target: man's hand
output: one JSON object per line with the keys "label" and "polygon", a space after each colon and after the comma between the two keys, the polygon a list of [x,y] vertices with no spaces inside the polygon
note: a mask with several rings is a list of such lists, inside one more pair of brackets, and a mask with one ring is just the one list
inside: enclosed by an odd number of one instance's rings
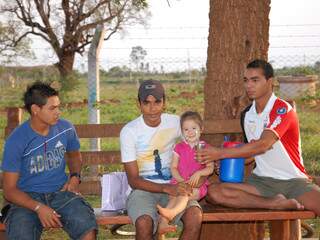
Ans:
{"label": "man's hand", "polygon": [[201,175],[199,171],[196,171],[190,178],[187,182],[192,188],[193,186],[193,188],[197,186],[199,181],[201,177]]}
{"label": "man's hand", "polygon": [[73,177],[69,179],[66,183],[61,190],[62,191],[69,191],[74,193],[78,195],[80,194],[79,189],[79,179],[77,177]]}
{"label": "man's hand", "polygon": [[164,184],[163,188],[163,192],[168,194],[172,196],[178,196],[178,190],[177,186],[179,183],[177,185],[165,184]]}
{"label": "man's hand", "polygon": [[43,227],[46,228],[57,228],[62,227],[62,222],[61,224],[60,217],[62,217],[51,208],[45,205],[41,204],[40,208],[37,211],[37,213]]}
{"label": "man's hand", "polygon": [[214,161],[214,172],[218,177],[220,174],[220,161]]}
{"label": "man's hand", "polygon": [[182,182],[179,183],[175,185],[167,184],[165,184],[163,188],[163,192],[164,192],[172,196],[185,195],[189,195],[189,197],[192,193],[192,189],[190,185],[186,183]]}
{"label": "man's hand", "polygon": [[219,160],[221,155],[221,150],[220,148],[210,147],[209,148],[201,149],[196,152],[196,159],[199,163],[204,164],[206,164],[212,161]]}
{"label": "man's hand", "polygon": [[184,182],[181,182],[177,184],[178,186],[178,195],[182,195],[184,196],[186,195],[191,196],[192,194],[192,188],[188,183]]}

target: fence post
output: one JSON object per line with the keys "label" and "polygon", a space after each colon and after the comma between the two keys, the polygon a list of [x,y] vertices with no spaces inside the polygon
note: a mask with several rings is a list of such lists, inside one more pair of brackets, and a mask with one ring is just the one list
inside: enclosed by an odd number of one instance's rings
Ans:
{"label": "fence post", "polygon": [[9,135],[17,126],[21,124],[22,118],[22,109],[17,107],[8,107],[7,110],[7,125],[5,129],[5,138],[9,136]]}
{"label": "fence post", "polygon": [[[105,32],[102,25],[97,25],[95,32],[88,54],[88,91],[89,97],[88,96],[89,119],[89,124],[100,124],[100,111],[99,106],[95,105],[100,101],[100,89],[99,66],[99,55],[104,39]],[[100,138],[94,138],[90,140],[90,151],[99,151],[101,148],[101,143]],[[90,166],[90,177],[96,177],[98,174],[98,166]]]}

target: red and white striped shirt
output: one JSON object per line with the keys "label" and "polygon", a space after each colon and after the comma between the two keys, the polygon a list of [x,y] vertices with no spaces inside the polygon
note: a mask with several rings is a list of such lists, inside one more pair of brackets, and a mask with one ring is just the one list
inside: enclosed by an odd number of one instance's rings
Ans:
{"label": "red and white striped shirt", "polygon": [[256,113],[255,101],[254,101],[249,111],[246,113],[244,121],[244,128],[246,136],[249,142],[252,140],[258,140],[264,130],[271,130],[278,136],[278,140],[273,144],[271,149],[267,150],[265,153],[255,156],[256,167],[253,171],[253,173],[259,176],[271,177],[276,179],[309,178],[303,164],[303,160],[301,152],[301,145],[298,118],[295,111],[290,104],[281,99],[278,98],[273,94],[270,98],[262,113]]}

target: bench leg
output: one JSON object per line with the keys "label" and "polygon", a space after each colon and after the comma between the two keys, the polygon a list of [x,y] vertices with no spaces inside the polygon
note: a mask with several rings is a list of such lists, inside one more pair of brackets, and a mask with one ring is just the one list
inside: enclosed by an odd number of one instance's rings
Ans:
{"label": "bench leg", "polygon": [[216,240],[227,240],[225,239],[232,240],[260,240],[264,239],[264,226],[263,222],[238,222],[240,223],[229,222],[217,223],[203,222],[201,231],[200,240],[210,240],[214,238]]}
{"label": "bench leg", "polygon": [[290,220],[290,240],[300,240],[302,239],[301,226],[301,220],[299,219],[295,220]]}
{"label": "bench leg", "polygon": [[273,220],[275,221],[270,221],[269,225],[270,231],[270,240],[291,240],[290,237],[290,221],[288,220]]}
{"label": "bench leg", "polygon": [[6,233],[4,232],[0,232],[0,240],[7,240],[6,235]]}
{"label": "bench leg", "polygon": [[270,239],[273,240],[300,240],[302,239],[301,234],[301,222],[298,218],[297,220],[284,220],[270,221],[269,228],[270,226]]}

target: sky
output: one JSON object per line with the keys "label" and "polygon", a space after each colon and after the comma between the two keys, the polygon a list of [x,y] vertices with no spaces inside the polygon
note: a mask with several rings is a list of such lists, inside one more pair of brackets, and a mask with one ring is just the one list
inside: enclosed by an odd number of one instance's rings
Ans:
{"label": "sky", "polygon": [[[193,65],[200,67],[204,65],[206,60],[207,42],[209,23],[209,0],[169,0],[171,6],[168,6],[167,0],[150,0],[150,9],[152,16],[149,21],[149,26],[146,30],[143,26],[132,26],[127,29],[127,33],[123,37],[119,34],[115,34],[111,40],[104,42],[100,57],[102,67],[107,68],[113,65],[122,65],[129,64],[129,55],[133,46],[142,46],[147,52],[146,61],[162,64],[168,64],[173,68],[177,65]],[[293,60],[289,56],[295,55],[300,56],[298,61],[302,61],[301,56],[310,59],[312,55],[320,58],[320,0],[271,0],[270,25],[270,39],[269,58],[275,58],[284,57],[283,61],[285,62],[287,58]],[[45,43],[40,43],[41,49],[37,52],[38,62],[50,61],[54,61],[54,55],[51,51],[47,51]],[[85,69],[87,57],[77,57],[76,67]],[[38,47],[39,42],[35,41]]]}
{"label": "sky", "polygon": [[[270,55],[277,54],[293,54],[297,53],[308,54],[320,54],[320,14],[319,16],[320,8],[320,0],[307,0],[303,1],[295,0],[271,0],[270,25],[270,48],[269,53]],[[282,48],[284,46],[287,48]],[[280,37],[285,36],[287,37]]]}

